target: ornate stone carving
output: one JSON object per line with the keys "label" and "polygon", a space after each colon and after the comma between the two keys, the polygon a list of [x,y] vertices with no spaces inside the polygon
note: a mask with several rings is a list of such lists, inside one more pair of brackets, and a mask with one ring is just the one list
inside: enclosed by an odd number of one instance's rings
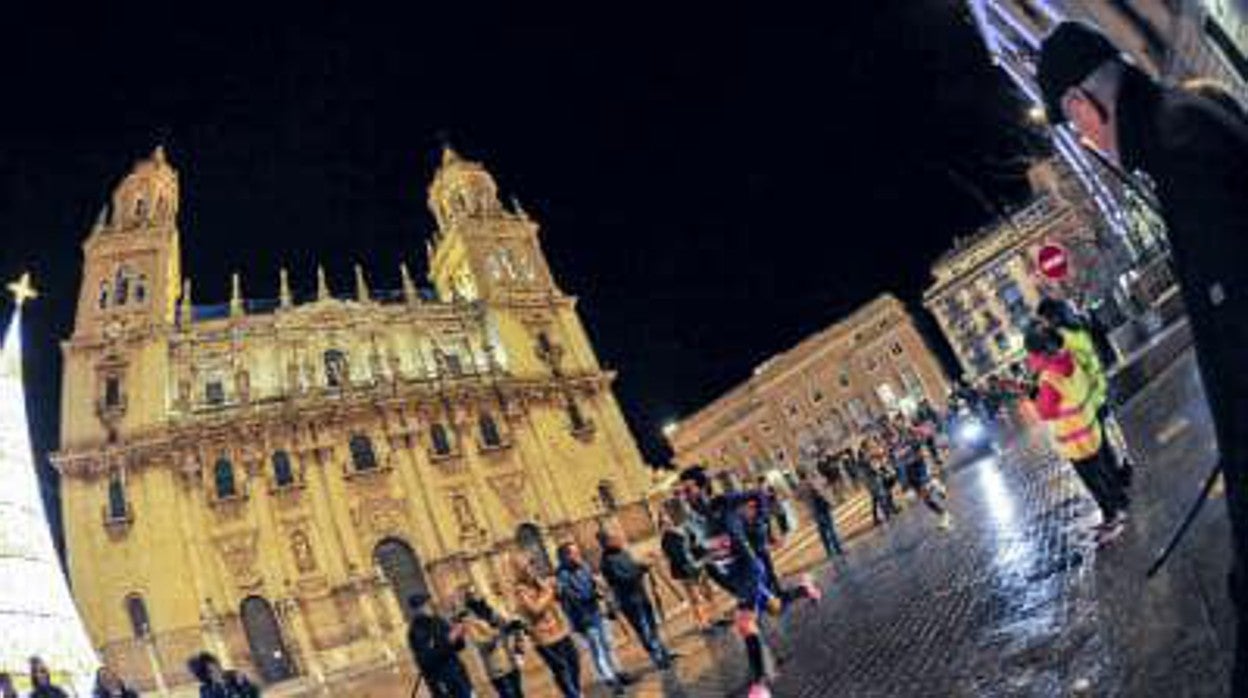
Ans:
{"label": "ornate stone carving", "polygon": [[389,497],[374,497],[362,500],[353,511],[353,521],[360,530],[376,536],[383,536],[400,532],[406,528],[407,518],[406,504],[402,500]]}
{"label": "ornate stone carving", "polygon": [[239,587],[248,588],[259,586],[262,577],[256,566],[258,531],[252,530],[220,536],[216,542],[223,565]]}
{"label": "ornate stone carving", "polygon": [[525,505],[525,495],[526,479],[524,473],[519,472],[492,477],[487,481],[514,522],[520,522],[528,519]]}
{"label": "ornate stone carving", "polygon": [[290,543],[297,570],[302,574],[308,574],[318,570],[314,552],[307,533],[302,530],[296,530],[290,534]]}

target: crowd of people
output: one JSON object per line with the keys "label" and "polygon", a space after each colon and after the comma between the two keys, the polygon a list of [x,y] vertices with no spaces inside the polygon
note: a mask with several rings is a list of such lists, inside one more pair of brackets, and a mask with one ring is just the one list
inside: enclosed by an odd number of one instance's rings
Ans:
{"label": "crowd of people", "polygon": [[[261,692],[241,671],[226,670],[215,656],[205,651],[191,657],[187,663],[188,672],[199,682],[199,698],[260,698]],[[31,686],[25,698],[69,698],[70,693],[54,682],[50,668],[41,657],[36,656],[29,659],[29,678]],[[97,671],[93,689],[91,693],[92,698],[138,698],[139,692],[130,686],[109,666],[101,666]],[[9,673],[0,671],[0,698],[20,698],[14,677]]]}

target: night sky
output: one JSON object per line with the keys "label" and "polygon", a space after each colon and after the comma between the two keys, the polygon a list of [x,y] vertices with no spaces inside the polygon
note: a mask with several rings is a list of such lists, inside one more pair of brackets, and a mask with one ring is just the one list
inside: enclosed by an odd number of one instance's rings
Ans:
{"label": "night sky", "polygon": [[1025,189],[1019,160],[1022,106],[990,65],[959,0],[876,0],[832,4],[840,11],[826,17],[746,15],[723,4],[710,8],[599,3],[542,12],[525,3],[465,3],[463,12],[404,2],[408,14],[373,14],[338,2],[333,9],[274,10],[256,2],[245,12],[217,7],[197,16],[180,4],[128,9],[122,2],[12,21],[0,51],[6,105],[0,113],[0,272],[7,279],[30,267],[45,292],[27,316],[28,389],[38,450],[55,449],[59,392],[58,341],[69,335],[79,279],[80,245],[113,184],[160,141],[181,173],[183,263],[200,303],[225,301],[231,271],[242,272],[247,297],[275,297],[279,265],[289,267],[297,293],[313,289],[315,264],[322,261],[340,289],[349,288],[352,263],[365,262],[374,287],[397,287],[400,259],[422,270],[424,243],[433,226],[424,197],[443,140],[492,169],[505,195],[515,194],[543,227],[543,244],[562,287],[581,298],[580,309],[603,362],[621,373],[616,387],[632,426],[652,463],[666,458],[658,429],[748,376],[753,366],[885,290],[894,290],[915,309],[932,261],[952,240],[989,220],[991,208],[1017,202]]}

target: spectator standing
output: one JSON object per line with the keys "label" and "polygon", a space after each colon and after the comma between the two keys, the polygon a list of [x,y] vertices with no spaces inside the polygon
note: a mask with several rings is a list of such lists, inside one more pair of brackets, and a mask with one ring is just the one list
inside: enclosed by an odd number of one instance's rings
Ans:
{"label": "spectator standing", "polygon": [[242,672],[224,670],[219,660],[212,653],[202,652],[188,660],[188,670],[200,683],[199,694],[201,698],[259,698],[260,692]]}
{"label": "spectator standing", "polygon": [[799,475],[800,482],[798,490],[799,495],[810,510],[817,527],[819,535],[829,559],[844,556],[844,551],[835,526],[835,518],[833,505],[820,489],[813,478],[804,472]]}
{"label": "spectator standing", "polygon": [[690,534],[674,523],[670,515],[664,512],[659,515],[659,524],[661,532],[661,547],[668,564],[670,575],[684,590],[699,630],[706,631],[711,628],[710,617],[711,587],[703,566],[694,555]]}
{"label": "spectator standing", "polygon": [[476,649],[486,673],[499,698],[523,698],[521,667],[516,658],[521,651],[519,645],[523,624],[508,620],[496,611],[485,599],[471,592],[465,600],[465,613],[462,621],[467,639]]}
{"label": "spectator standing", "polygon": [[602,562],[600,567],[604,578],[613,591],[618,607],[638,636],[655,666],[662,671],[671,667],[672,655],[662,641],[656,616],[646,586],[646,579],[650,566],[638,562],[628,550],[622,532],[616,528],[605,532]]}
{"label": "spectator standing", "polygon": [[587,562],[583,558],[579,545],[573,542],[566,542],[558,548],[558,568],[556,576],[558,595],[564,611],[573,629],[584,641],[588,647],[595,670],[603,683],[611,687],[617,693],[622,693],[628,679],[621,669],[614,653],[613,642],[609,626],[603,616],[601,601],[603,597],[597,578]]}
{"label": "spectator standing", "polygon": [[541,574],[534,559],[528,555],[520,554],[513,558],[514,590],[517,612],[526,623],[539,655],[547,665],[561,694],[566,698],[580,698],[582,694],[580,682],[580,660],[578,651],[571,637],[571,630],[558,600],[556,580]]}
{"label": "spectator standing", "polygon": [[101,666],[97,672],[93,698],[139,698],[137,692],[128,687],[108,666]]}

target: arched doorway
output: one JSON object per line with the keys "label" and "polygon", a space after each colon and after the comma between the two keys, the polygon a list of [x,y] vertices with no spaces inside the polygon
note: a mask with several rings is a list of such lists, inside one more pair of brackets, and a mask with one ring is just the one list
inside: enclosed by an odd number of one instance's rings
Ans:
{"label": "arched doorway", "polygon": [[291,678],[296,674],[292,659],[284,643],[280,626],[271,606],[266,599],[256,596],[251,596],[244,600],[241,606],[241,615],[254,666],[265,683],[274,683]]}
{"label": "arched doorway", "polygon": [[405,541],[395,538],[388,538],[379,542],[373,551],[374,562],[381,570],[394,593],[405,619],[410,620],[412,613],[408,600],[415,593],[430,595],[428,584],[420,560],[412,548]]}
{"label": "arched doorway", "polygon": [[544,575],[549,575],[553,573],[554,569],[545,545],[544,539],[540,529],[535,524],[526,522],[517,527],[516,540],[518,547],[528,554],[535,562],[539,571]]}

